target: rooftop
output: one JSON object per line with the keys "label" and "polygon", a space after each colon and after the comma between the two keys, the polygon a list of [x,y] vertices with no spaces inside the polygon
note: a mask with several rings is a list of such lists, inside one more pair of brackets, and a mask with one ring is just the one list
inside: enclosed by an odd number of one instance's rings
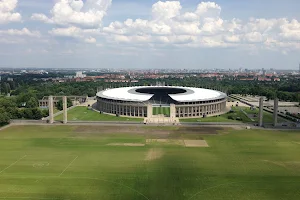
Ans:
{"label": "rooftop", "polygon": [[[150,100],[154,96],[155,90],[160,90],[164,89],[168,92],[168,96],[174,100],[178,102],[183,102],[204,101],[213,100],[227,97],[227,94],[217,91],[208,89],[198,88],[187,87],[171,86],[139,86],[137,87],[128,87],[108,89],[98,92],[96,96],[108,99],[128,101],[142,102]],[[148,93],[146,92],[144,93],[138,92],[144,89],[147,89]],[[172,92],[172,90],[177,91],[181,92]],[[150,92],[153,91],[153,94]]]}

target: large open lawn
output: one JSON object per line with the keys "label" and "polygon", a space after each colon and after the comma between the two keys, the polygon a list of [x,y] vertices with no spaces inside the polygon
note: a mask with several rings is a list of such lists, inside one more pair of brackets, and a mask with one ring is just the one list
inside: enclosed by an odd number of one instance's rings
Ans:
{"label": "large open lawn", "polygon": [[[143,118],[139,118],[121,117],[117,117],[113,115],[103,114],[99,114],[101,113],[91,110],[90,111],[87,107],[79,106],[68,111],[68,120],[75,121],[143,121]],[[56,117],[55,120],[60,121],[64,120],[63,119],[63,115],[61,114]]]}
{"label": "large open lawn", "polygon": [[[203,199],[216,200],[224,199],[251,200],[255,199],[272,200],[280,199],[295,200],[300,199],[300,132],[287,132],[256,130],[239,130],[215,128],[187,127],[116,126],[112,127],[100,126],[14,126],[0,132],[0,199],[29,199],[54,200],[58,199],[79,200],[85,199],[106,200],[197,200]],[[199,141],[204,139],[210,147],[186,147],[188,140]]]}

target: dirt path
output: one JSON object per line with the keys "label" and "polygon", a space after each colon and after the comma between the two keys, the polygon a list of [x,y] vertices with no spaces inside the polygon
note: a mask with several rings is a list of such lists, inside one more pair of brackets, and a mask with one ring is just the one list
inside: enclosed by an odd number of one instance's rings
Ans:
{"label": "dirt path", "polygon": [[156,160],[160,158],[164,155],[164,153],[162,149],[157,149],[153,148],[149,150],[146,155],[145,158],[146,161],[151,161]]}

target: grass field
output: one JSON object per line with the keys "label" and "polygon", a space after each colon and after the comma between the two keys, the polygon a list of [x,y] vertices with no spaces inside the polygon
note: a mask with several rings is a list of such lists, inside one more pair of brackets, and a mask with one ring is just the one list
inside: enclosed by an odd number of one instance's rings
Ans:
{"label": "grass field", "polygon": [[[254,111],[247,107],[234,107],[232,109],[236,112],[232,113],[229,113],[223,114],[219,116],[210,117],[202,118],[196,118],[184,119],[180,119],[181,122],[233,122],[254,123],[258,123],[259,119],[258,117],[258,109],[254,110]],[[264,114],[263,119],[264,123],[272,123],[273,121],[273,114],[266,112],[264,112]],[[256,117],[252,117],[254,121],[253,121],[242,112],[241,109],[243,109],[248,115],[255,114],[257,115]],[[286,122],[286,120],[280,117],[278,117],[278,121],[279,123],[284,122]],[[233,116],[234,118],[235,119],[238,117],[242,120],[237,120],[228,119],[228,116]]]}
{"label": "grass field", "polygon": [[170,107],[153,107],[153,115],[157,115],[162,114],[166,116],[170,116]]}
{"label": "grass field", "polygon": [[[113,115],[101,114],[92,110],[90,110],[86,107],[82,107],[78,106],[68,111],[68,120],[79,121],[143,121],[143,118],[117,117]],[[61,114],[54,119],[61,122],[63,119],[63,115]]]}
{"label": "grass field", "polygon": [[[114,200],[195,200],[205,199],[214,200],[226,199],[251,200],[255,199],[272,200],[281,199],[296,200],[300,199],[300,132],[287,132],[256,130],[239,130],[193,127],[169,127],[117,126],[113,127],[97,126],[14,126],[0,132],[0,199],[40,199],[47,200],[66,199],[75,200],[79,199]],[[147,139],[159,139],[157,138],[178,140],[189,139],[198,140],[205,139],[209,146],[205,148],[189,148],[174,144],[146,143]],[[106,144],[144,144],[144,146],[110,146]]]}

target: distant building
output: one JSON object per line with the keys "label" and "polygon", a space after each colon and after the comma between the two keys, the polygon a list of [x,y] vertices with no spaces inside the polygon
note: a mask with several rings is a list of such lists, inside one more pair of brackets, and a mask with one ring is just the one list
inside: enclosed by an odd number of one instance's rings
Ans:
{"label": "distant building", "polygon": [[76,72],[76,74],[75,78],[85,78],[86,76],[87,75],[82,73],[84,72],[80,71],[78,72]]}
{"label": "distant building", "polygon": [[262,75],[265,76],[266,76],[266,71],[263,67],[262,69]]}

